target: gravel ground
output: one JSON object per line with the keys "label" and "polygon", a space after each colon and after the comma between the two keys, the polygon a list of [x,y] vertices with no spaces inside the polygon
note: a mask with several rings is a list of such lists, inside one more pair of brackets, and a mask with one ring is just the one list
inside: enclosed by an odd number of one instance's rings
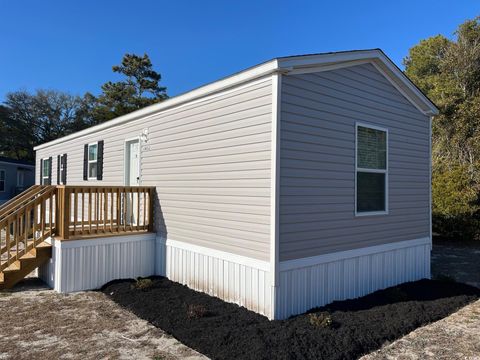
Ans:
{"label": "gravel ground", "polygon": [[392,359],[401,360],[433,359],[438,360],[442,359],[449,360],[457,359],[468,360],[480,360],[480,300],[461,309],[457,312],[439,321],[417,329],[404,337],[390,344],[375,352],[360,358],[364,360]]}
{"label": "gravel ground", "polygon": [[0,292],[0,359],[124,359],[152,359],[159,360],[186,359],[193,360],[206,359],[204,356],[185,346],[172,337],[117,305],[100,292],[82,292],[66,295],[56,293],[46,288],[38,281],[30,278],[13,292]]}

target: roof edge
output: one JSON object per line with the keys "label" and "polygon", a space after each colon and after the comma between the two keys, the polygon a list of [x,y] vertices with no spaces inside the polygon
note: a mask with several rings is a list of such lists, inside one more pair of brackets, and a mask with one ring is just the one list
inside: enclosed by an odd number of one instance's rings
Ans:
{"label": "roof edge", "polygon": [[278,70],[278,59],[273,59],[268,61],[221,79],[160,102],[132,112],[105,122],[45,143],[33,147],[35,151],[96,132],[107,129],[114,126],[139,119],[146,116],[152,115],[158,112],[182,105],[188,102],[202,98],[230,88],[244,83],[273,73]]}
{"label": "roof edge", "polygon": [[371,60],[377,62],[377,69],[382,72],[403,95],[408,99],[423,113],[430,116],[440,113],[435,105],[395,64],[381,49],[368,49],[366,50],[357,50],[315,54],[284,57],[276,58],[244,70],[234,74],[158,103],[105,122],[34,147],[35,151],[112,127],[166,110],[216,93],[247,82],[279,71],[287,74],[294,69],[300,69],[315,66],[321,67],[337,63],[347,63],[362,60]]}
{"label": "roof edge", "polygon": [[371,61],[380,72],[410,101],[423,113],[430,116],[437,115],[439,111],[435,104],[411,81],[381,49],[369,49],[367,50],[359,50],[347,52],[316,54],[301,56],[284,57],[279,59],[279,68],[287,71],[291,71],[308,68],[314,66],[321,68],[323,67],[327,68],[333,64],[354,65],[360,61],[365,60]]}

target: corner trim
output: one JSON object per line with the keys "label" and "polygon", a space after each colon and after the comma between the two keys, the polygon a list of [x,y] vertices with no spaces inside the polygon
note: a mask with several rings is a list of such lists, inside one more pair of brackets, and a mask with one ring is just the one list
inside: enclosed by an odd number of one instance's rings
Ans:
{"label": "corner trim", "polygon": [[281,89],[282,75],[278,73],[272,75],[272,120],[271,143],[271,169],[270,204],[270,270],[272,278],[272,286],[278,286],[278,273],[279,251],[279,219],[280,177],[280,123]]}
{"label": "corner trim", "polygon": [[283,261],[279,263],[279,271],[286,271],[306,267],[308,267],[323,263],[327,263],[345,259],[385,252],[403,248],[427,245],[431,245],[430,238],[428,237],[385,244],[344,251],[325,254],[309,257],[291,260]]}

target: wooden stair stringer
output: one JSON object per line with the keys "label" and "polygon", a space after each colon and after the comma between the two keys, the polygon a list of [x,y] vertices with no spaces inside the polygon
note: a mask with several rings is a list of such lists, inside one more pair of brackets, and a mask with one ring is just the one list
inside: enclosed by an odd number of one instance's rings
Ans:
{"label": "wooden stair stringer", "polygon": [[52,252],[52,246],[46,242],[42,242],[21,257],[0,273],[0,290],[5,289],[10,289],[34,270],[45,263],[51,258]]}

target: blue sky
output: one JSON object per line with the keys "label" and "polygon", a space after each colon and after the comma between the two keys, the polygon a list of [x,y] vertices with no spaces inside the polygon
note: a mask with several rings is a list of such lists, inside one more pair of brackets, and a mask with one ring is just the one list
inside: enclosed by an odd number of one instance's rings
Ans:
{"label": "blue sky", "polygon": [[399,66],[410,48],[420,40],[440,33],[450,37],[459,23],[480,14],[480,2],[469,0],[405,0],[401,2],[377,1],[249,1],[204,1],[96,0],[57,1],[49,0],[0,0],[0,32],[1,36],[0,69],[0,102],[7,92],[23,89],[31,91],[39,88],[54,89],[81,95],[88,90],[97,95],[103,82],[119,79],[111,71],[112,65],[118,64],[125,53],[149,54],[156,70],[163,75],[162,85],[167,86],[170,97],[277,56],[366,48],[382,48]]}

